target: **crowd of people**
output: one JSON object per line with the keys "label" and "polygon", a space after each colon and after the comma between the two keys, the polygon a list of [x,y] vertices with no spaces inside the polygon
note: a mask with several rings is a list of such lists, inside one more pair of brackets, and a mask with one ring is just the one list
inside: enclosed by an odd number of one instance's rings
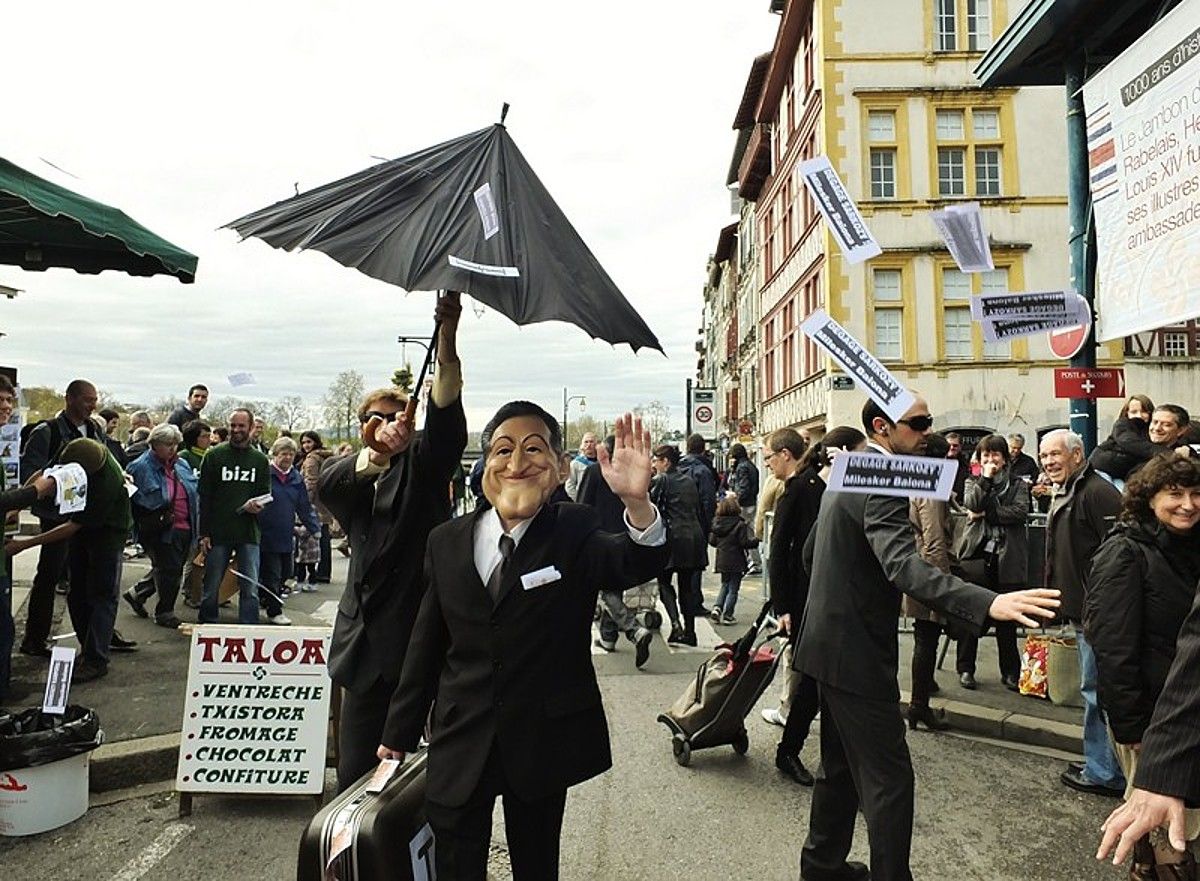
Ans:
{"label": "crowd of people", "polygon": [[[765,566],[774,618],[787,637],[778,704],[762,714],[782,728],[774,760],[781,774],[814,790],[801,873],[811,878],[907,879],[913,819],[913,776],[903,729],[946,730],[947,718],[931,706],[938,639],[944,631],[955,639],[958,686],[976,689],[978,639],[991,629],[997,644],[1000,683],[1018,689],[1022,663],[1015,631],[1059,619],[1073,631],[1080,661],[1085,760],[1062,771],[1064,785],[1129,801],[1109,820],[1107,848],[1121,835],[1117,857],[1132,849],[1136,878],[1196,877],[1184,840],[1200,830],[1200,814],[1184,816],[1184,801],[1200,797],[1195,737],[1200,710],[1200,674],[1181,666],[1200,651],[1200,613],[1194,604],[1200,572],[1200,446],[1186,409],[1133,396],[1103,443],[1087,458],[1081,437],[1065,429],[1047,432],[1031,457],[1021,435],[983,437],[965,454],[962,436],[933,433],[934,418],[922,399],[895,421],[869,401],[860,426],[835,426],[815,441],[790,428],[774,432],[764,441],[764,480],[743,446],[734,444],[720,470],[701,437],[654,446],[639,420],[621,416],[608,439],[585,434],[577,454],[566,451],[558,422],[539,406],[519,400],[503,406],[483,432],[483,452],[472,479],[482,498],[471,516],[454,517],[450,487],[467,442],[456,341],[459,303],[440,298],[437,365],[421,431],[403,418],[408,396],[392,387],[367,394],[358,411],[364,446],[333,451],[312,430],[264,443],[262,421],[240,407],[219,427],[203,419],[208,390],[199,384],[161,424],[136,412],[126,444],[113,439],[117,413],[96,411],[97,389],[84,379],[70,383],[57,416],[30,427],[21,452],[21,488],[0,487],[0,510],[33,509],[41,531],[7,541],[7,557],[40,546],[20,652],[46,657],[56,588],[65,579],[68,613],[81,648],[77,682],[106,675],[111,653],[137,647],[114,629],[119,601],[168,629],[181,625],[180,594],[202,624],[218,620],[227,568],[235,568],[238,621],[288,625],[282,602],[289,590],[312,590],[329,581],[336,535],[351,559],[330,645],[329,674],[342,689],[338,783],[345,790],[383,758],[415,750],[432,703],[427,799],[441,878],[472,877],[486,857],[493,800],[504,799],[515,878],[554,878],[566,790],[611,764],[602,703],[583,630],[600,613],[600,648],[613,652],[622,633],[634,646],[636,667],[646,665],[656,626],[625,592],[650,591],[666,611],[667,642],[694,647],[698,618],[733,625],[743,578]],[[836,457],[851,451],[957,459],[955,489],[947,501],[825,491]],[[47,466],[75,464],[89,477],[84,509],[63,515]],[[905,719],[898,706],[900,613],[913,620],[912,689]],[[150,575],[120,595],[120,563],[133,542],[149,556]],[[859,811],[870,834],[871,866],[846,862]],[[1045,565],[1030,559],[1028,528],[1040,510],[1046,517]],[[15,636],[10,613],[0,620],[0,700]],[[814,774],[799,757],[819,713],[821,766]],[[700,577],[711,564],[721,585],[707,609]],[[13,409],[14,389],[0,378],[0,420]]]}

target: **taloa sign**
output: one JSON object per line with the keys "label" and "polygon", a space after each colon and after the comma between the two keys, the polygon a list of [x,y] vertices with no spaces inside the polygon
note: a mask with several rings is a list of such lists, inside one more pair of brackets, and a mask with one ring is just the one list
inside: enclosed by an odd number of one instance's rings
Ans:
{"label": "taloa sign", "polygon": [[1097,340],[1106,341],[1200,316],[1200,0],[1184,0],[1140,39],[1085,84],[1090,179],[1097,237]]}
{"label": "taloa sign", "polygon": [[326,667],[330,634],[327,628],[291,628],[231,626],[198,626],[193,632],[176,786],[180,792],[318,794],[323,790],[326,740],[331,684]]}

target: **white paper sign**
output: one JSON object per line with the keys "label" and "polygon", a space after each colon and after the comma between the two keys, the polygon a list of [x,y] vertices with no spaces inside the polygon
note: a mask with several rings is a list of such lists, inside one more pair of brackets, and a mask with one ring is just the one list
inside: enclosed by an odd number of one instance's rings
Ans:
{"label": "white paper sign", "polygon": [[822,310],[817,309],[801,324],[801,330],[832,357],[884,411],[894,421],[902,417],[915,403],[915,396],[846,330]]}
{"label": "white paper sign", "polygon": [[500,226],[498,212],[489,183],[485,183],[473,192],[473,194],[483,227],[485,240],[489,240],[499,232]]}
{"label": "white paper sign", "polygon": [[448,262],[455,267],[480,274],[498,277],[519,277],[520,273],[517,267],[490,265],[467,260],[448,254]]}
{"label": "white paper sign", "polygon": [[56,646],[52,649],[42,708],[42,713],[64,715],[67,706],[76,650],[71,647]]}
{"label": "white paper sign", "polygon": [[983,227],[982,215],[979,202],[952,205],[941,211],[932,212],[930,216],[959,268],[964,272],[980,272],[993,270],[994,266],[986,233]]}
{"label": "white paper sign", "polygon": [[1073,291],[1053,291],[1036,293],[983,295],[972,299],[971,308],[973,318],[980,321],[984,339],[993,342],[1039,334],[1047,331],[1086,325],[1090,322],[1091,316],[1087,302]]}
{"label": "white paper sign", "polygon": [[228,375],[227,379],[230,385],[236,387],[255,384],[256,381],[252,373],[246,372],[239,372]]}
{"label": "white paper sign", "polygon": [[1200,0],[1184,0],[1083,85],[1087,132],[1087,152],[1097,248],[1096,272],[1097,340],[1103,342],[1182,322],[1200,315],[1200,127],[1197,123],[1200,90]]}
{"label": "white paper sign", "polygon": [[60,514],[80,513],[85,508],[88,482],[86,473],[79,463],[68,463],[47,468],[44,472],[45,476],[55,478],[55,503]]}
{"label": "white paper sign", "polygon": [[874,453],[845,452],[835,456],[827,485],[828,491],[935,499],[945,501],[950,497],[959,464],[956,460],[919,456],[885,455]]}
{"label": "white paper sign", "polygon": [[290,794],[317,794],[323,791],[331,682],[326,669],[331,629],[320,628],[201,625],[193,629],[176,786],[179,791]]}
{"label": "white paper sign", "polygon": [[433,832],[430,826],[427,822],[410,842],[410,851],[412,863],[412,876],[415,881],[435,881],[436,877],[435,862],[435,842]]}
{"label": "white paper sign", "polygon": [[840,245],[848,263],[857,264],[882,253],[882,249],[873,237],[854,202],[849,196],[827,157],[822,156],[796,164],[801,175],[820,212]]}

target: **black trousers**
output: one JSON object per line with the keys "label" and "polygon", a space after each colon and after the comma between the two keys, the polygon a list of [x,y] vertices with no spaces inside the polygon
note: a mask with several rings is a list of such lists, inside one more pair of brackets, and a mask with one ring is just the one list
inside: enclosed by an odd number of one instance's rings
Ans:
{"label": "black trousers", "polygon": [[[660,597],[667,611],[669,620],[675,625],[679,625],[681,612],[686,629],[691,629],[694,618],[700,615],[703,602],[703,596],[700,584],[700,571],[689,569],[666,569],[657,578]],[[674,587],[671,583],[671,577],[674,572],[679,589],[678,598]]]}
{"label": "black trousers", "polygon": [[515,795],[505,777],[497,748],[493,746],[477,788],[464,805],[452,807],[437,804],[432,793],[426,799],[426,815],[434,834],[437,881],[485,881],[495,798],[502,798],[507,841],[514,881],[556,881],[559,877],[559,849],[566,794],[565,789],[545,798],[526,802]]}
{"label": "black trousers", "polygon": [[157,592],[158,598],[154,613],[155,620],[161,620],[173,615],[180,588],[184,562],[191,544],[191,530],[172,529],[162,533],[161,537],[143,539],[145,549],[153,565],[147,576],[149,583],[144,579],[135,584],[132,589],[143,600]]}
{"label": "black trousers", "polygon": [[935,621],[914,618],[913,625],[914,645],[911,666],[911,705],[928,707],[936,663],[938,643],[942,628],[941,624]]}
{"label": "black trousers", "polygon": [[315,577],[318,583],[329,583],[331,579],[332,549],[330,525],[322,522],[319,542],[320,552],[320,558],[315,569]]}
{"label": "black trousers", "polygon": [[870,847],[870,876],[873,881],[913,881],[909,865],[913,819],[914,778],[898,702],[866,698],[821,683],[821,765],[813,791],[808,836],[801,854],[801,877],[816,879],[841,877],[851,847],[857,811],[861,808],[868,831]]}
{"label": "black trousers", "polygon": [[[999,671],[1002,677],[1020,678],[1020,653],[1017,647],[1016,622],[997,622],[989,619],[989,625],[994,631],[998,651]],[[979,637],[965,636],[958,639],[956,649],[956,672],[975,674]],[[999,584],[995,576],[997,562],[993,558],[989,558],[986,564],[986,586],[995,592],[1004,593],[1022,589],[1022,585],[1010,584]]]}
{"label": "black trousers", "polygon": [[360,695],[343,689],[339,725],[337,778],[339,792],[345,791],[366,773],[378,765],[377,750],[380,745],[390,700],[395,684],[378,679],[372,687]]}
{"label": "black trousers", "polygon": [[[44,646],[49,636],[53,618],[55,594],[55,589],[66,573],[69,541],[61,541],[39,547],[39,557],[27,604],[27,615],[23,643],[29,646]],[[46,532],[61,524],[44,519],[40,519],[40,531]]]}
{"label": "black trousers", "polygon": [[91,665],[106,667],[116,618],[122,562],[122,550],[103,537],[80,532],[61,544],[68,545],[70,572],[70,585],[67,597],[67,609],[78,641],[81,647],[81,660]]}
{"label": "black trousers", "polygon": [[[810,731],[811,725],[820,710],[820,700],[818,683],[812,677],[799,671],[794,671],[792,679],[792,693],[790,697],[788,714],[782,735],[777,750],[779,754],[798,756]],[[798,634],[798,627],[794,627],[791,636],[793,651]],[[799,617],[794,617],[793,621],[799,621]]]}

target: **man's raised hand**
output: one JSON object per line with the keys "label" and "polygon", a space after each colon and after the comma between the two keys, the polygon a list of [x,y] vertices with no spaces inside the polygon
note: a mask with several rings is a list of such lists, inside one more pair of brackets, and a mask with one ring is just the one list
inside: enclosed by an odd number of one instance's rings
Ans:
{"label": "man's raised hand", "polygon": [[650,461],[651,442],[649,430],[644,427],[642,419],[627,413],[617,419],[614,428],[614,449],[611,457],[603,443],[597,446],[597,456],[603,476],[612,491],[625,503],[631,523],[636,527],[644,529],[654,523],[654,516],[648,493],[652,471]]}

